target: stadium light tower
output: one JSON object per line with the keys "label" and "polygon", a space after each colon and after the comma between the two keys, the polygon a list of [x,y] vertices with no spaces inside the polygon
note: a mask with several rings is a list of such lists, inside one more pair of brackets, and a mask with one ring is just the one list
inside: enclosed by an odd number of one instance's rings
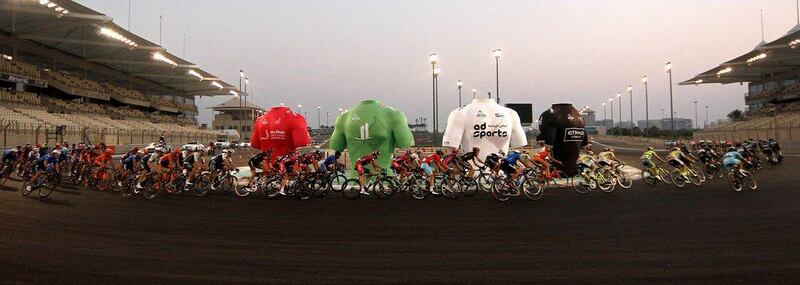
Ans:
{"label": "stadium light tower", "polygon": [[[433,53],[429,55],[429,60],[432,66],[432,106],[433,110],[432,111],[433,121],[436,122],[437,110],[437,105],[436,107],[437,99],[437,75],[437,65],[439,58],[438,53]],[[437,132],[436,125],[435,122],[432,128],[434,140],[435,141],[436,134]]]}
{"label": "stadium light tower", "polygon": [[631,136],[634,136],[634,129],[635,123],[634,125],[633,111],[632,92],[632,86],[630,85],[628,85],[627,89],[629,93],[630,101],[630,112],[631,130]]}
{"label": "stadium light tower", "polygon": [[671,130],[674,134],[675,129],[674,120],[673,99],[672,74],[672,63],[668,61],[665,65],[665,69],[666,71],[669,75],[669,82],[670,104],[670,124]]}
{"label": "stadium light tower", "polygon": [[645,123],[645,131],[644,133],[645,137],[649,137],[649,120],[648,89],[648,79],[647,75],[644,75],[641,79],[644,85],[645,95],[645,112],[646,118]]}
{"label": "stadium light tower", "polygon": [[708,105],[704,106],[705,108],[705,117],[704,128],[705,130],[708,126],[708,110],[709,106]]}
{"label": "stadium light tower", "polygon": [[622,108],[622,104],[621,93],[619,92],[618,91],[616,95],[619,105],[619,122],[620,126],[619,127],[619,131],[618,135],[622,135],[622,121],[623,123],[622,114],[623,110]]}
{"label": "stadium light tower", "polygon": [[614,134],[613,130],[614,126],[613,106],[613,98],[609,98],[608,100],[610,108],[610,124],[611,122],[612,135]]}
{"label": "stadium light tower", "polygon": [[608,127],[607,122],[608,117],[607,119],[606,108],[607,110],[606,106],[606,102],[603,102],[602,104],[604,112],[603,114],[604,114],[603,118],[604,124],[607,128],[607,125]]}
{"label": "stadium light tower", "polygon": [[321,128],[321,106],[319,105],[317,106],[318,114],[318,128]]}
{"label": "stadium light tower", "polygon": [[463,82],[460,80],[458,80],[457,83],[458,92],[459,100],[459,108],[462,107],[462,92]]}
{"label": "stadium light tower", "polygon": [[500,103],[499,86],[499,58],[501,57],[502,53],[502,49],[498,48],[492,50],[492,56],[495,58],[496,62],[496,100],[498,104]]}
{"label": "stadium light tower", "polygon": [[[243,137],[242,120],[244,114],[243,110],[242,101],[242,96],[239,96],[238,101],[239,99],[239,109],[238,128],[240,135],[240,139],[244,138]],[[244,71],[240,69],[239,78],[239,89],[237,90],[242,90],[242,82],[245,76]]]}
{"label": "stadium light tower", "polygon": [[477,90],[474,86],[472,89],[473,97],[474,100],[476,97]]}
{"label": "stadium light tower", "polygon": [[699,129],[698,114],[698,101],[694,101],[695,113],[695,125],[697,129]]}

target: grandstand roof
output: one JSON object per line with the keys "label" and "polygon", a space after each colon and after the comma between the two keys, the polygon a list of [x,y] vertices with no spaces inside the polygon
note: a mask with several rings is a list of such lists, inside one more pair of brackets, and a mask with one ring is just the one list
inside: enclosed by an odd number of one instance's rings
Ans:
{"label": "grandstand roof", "polygon": [[785,35],[773,41],[759,44],[751,51],[725,62],[714,68],[699,74],[692,78],[680,83],[680,85],[684,85],[718,83],[724,84],[746,82],[760,81],[772,75],[800,69],[800,25],[793,28]]}
{"label": "grandstand roof", "polygon": [[215,111],[241,110],[248,110],[252,109],[259,110],[265,110],[264,108],[254,104],[251,102],[247,102],[241,101],[241,108],[240,105],[239,97],[234,97],[220,104],[206,108],[211,109]]}
{"label": "grandstand roof", "polygon": [[[18,41],[30,41],[44,47],[62,52],[69,56],[74,56],[90,64],[97,64],[131,76],[139,83],[164,88],[149,88],[160,91],[173,91],[178,94],[199,96],[229,95],[231,90],[239,91],[233,86],[210,73],[201,69],[198,65],[169,53],[166,49],[124,29],[113,22],[112,18],[70,0],[53,0],[44,5],[40,1],[22,0],[0,2],[0,40],[5,41],[24,49]],[[154,56],[156,51],[175,64],[155,60]],[[189,73],[190,69],[200,75],[203,79]],[[218,82],[223,88],[212,86],[211,82]]]}

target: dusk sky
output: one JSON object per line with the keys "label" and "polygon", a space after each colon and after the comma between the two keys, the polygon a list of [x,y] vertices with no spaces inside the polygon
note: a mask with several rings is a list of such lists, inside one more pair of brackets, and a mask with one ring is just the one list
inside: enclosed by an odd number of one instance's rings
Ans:
{"label": "dusk sky", "polygon": [[[431,67],[427,58],[432,51],[441,55],[440,100],[443,130],[448,113],[457,106],[456,80],[464,80],[464,100],[470,99],[473,86],[482,97],[495,88],[495,68],[491,50],[497,47],[504,49],[500,64],[500,95],[503,102],[533,102],[536,116],[554,102],[570,102],[578,106],[588,105],[603,116],[601,102],[621,91],[625,95],[623,120],[630,120],[626,86],[634,85],[634,118],[644,118],[644,95],[640,77],[645,74],[649,75],[650,117],[659,119],[662,108],[669,110],[668,83],[663,63],[673,61],[675,110],[678,117],[694,118],[693,100],[700,101],[700,124],[703,120],[703,105],[709,105],[711,120],[724,117],[731,110],[744,108],[745,85],[676,86],[680,82],[753,49],[761,40],[759,10],[764,9],[765,39],[770,41],[782,36],[796,24],[795,0],[638,1],[290,1],[132,0],[131,31],[157,43],[159,39],[159,13],[163,9],[163,47],[237,86],[239,69],[244,69],[251,82],[249,90],[257,104],[264,106],[302,104],[310,125],[316,125],[316,106],[321,105],[324,124],[326,111],[331,111],[331,120],[339,107],[350,108],[363,99],[376,99],[405,111],[410,121],[431,114]],[[81,4],[111,16],[118,25],[128,28],[128,1],[78,0]],[[210,122],[210,111],[203,109],[228,98],[204,98],[198,101],[201,122]],[[182,54],[184,32],[186,36],[186,54]]]}

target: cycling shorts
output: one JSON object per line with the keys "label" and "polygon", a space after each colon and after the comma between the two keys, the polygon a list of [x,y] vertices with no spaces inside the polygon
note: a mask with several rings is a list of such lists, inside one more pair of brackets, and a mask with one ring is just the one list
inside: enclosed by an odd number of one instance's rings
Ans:
{"label": "cycling shorts", "polygon": [[425,172],[428,175],[432,175],[434,171],[434,167],[427,163],[422,163],[420,166]]}
{"label": "cycling shorts", "polygon": [[358,163],[356,166],[356,168],[358,172],[359,175],[369,174],[370,172],[370,170],[362,165],[363,164]]}
{"label": "cycling shorts", "polygon": [[392,169],[396,171],[400,171],[406,168],[401,164],[398,162],[393,161],[391,167]]}
{"label": "cycling shorts", "polygon": [[159,163],[162,168],[169,168],[170,165],[169,161],[160,161]]}
{"label": "cycling shorts", "polygon": [[642,163],[642,165],[648,168],[656,167],[655,166],[655,164],[650,160],[643,160]]}
{"label": "cycling shorts", "polygon": [[501,164],[501,170],[507,175],[511,175],[515,173],[516,172],[516,168],[512,165],[509,163],[505,162]]}
{"label": "cycling shorts", "polygon": [[677,158],[671,158],[673,159],[669,159],[669,163],[674,167],[680,167],[684,166],[684,162]]}

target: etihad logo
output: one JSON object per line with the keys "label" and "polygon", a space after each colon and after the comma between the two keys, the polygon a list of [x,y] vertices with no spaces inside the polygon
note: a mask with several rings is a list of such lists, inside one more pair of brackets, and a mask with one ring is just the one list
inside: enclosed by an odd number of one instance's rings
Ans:
{"label": "etihad logo", "polygon": [[369,123],[363,123],[365,124],[360,127],[360,137],[356,139],[359,140],[364,141],[370,139],[369,128]]}
{"label": "etihad logo", "polygon": [[483,112],[479,110],[476,116],[482,118],[486,117],[487,115]]}
{"label": "etihad logo", "polygon": [[497,118],[504,118],[505,116],[505,114],[501,113],[496,113],[493,115]]}

